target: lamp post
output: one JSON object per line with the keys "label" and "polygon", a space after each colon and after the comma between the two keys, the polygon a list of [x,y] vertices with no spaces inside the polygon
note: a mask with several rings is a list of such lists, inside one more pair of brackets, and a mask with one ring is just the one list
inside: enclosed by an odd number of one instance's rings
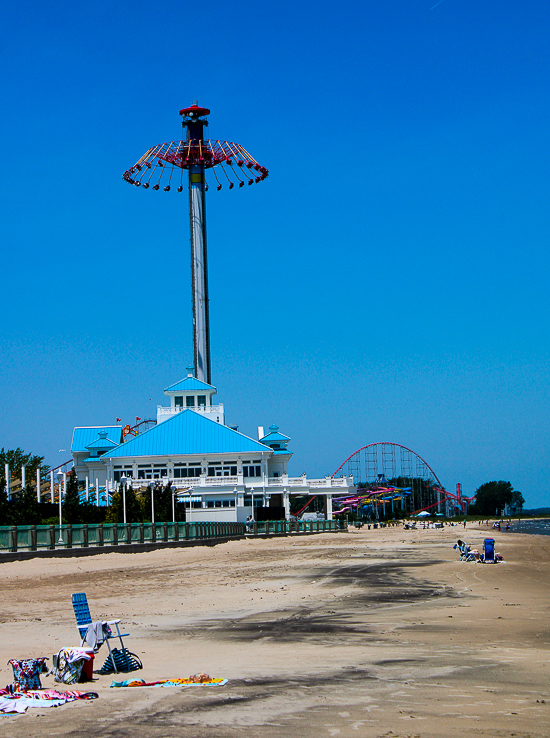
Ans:
{"label": "lamp post", "polygon": [[57,473],[58,481],[58,492],[59,514],[59,536],[58,543],[63,545],[62,526],[62,491],[63,473],[60,468]]}
{"label": "lamp post", "polygon": [[171,487],[172,497],[172,511],[173,523],[175,523],[176,522],[175,517],[175,488],[173,487]]}
{"label": "lamp post", "polygon": [[125,525],[127,521],[126,516],[126,490],[127,478],[124,474],[121,479],[122,490],[123,506],[123,521]]}
{"label": "lamp post", "polygon": [[152,525],[154,526],[155,522],[154,511],[154,484],[152,481],[149,486],[150,486],[151,496],[151,507]]}

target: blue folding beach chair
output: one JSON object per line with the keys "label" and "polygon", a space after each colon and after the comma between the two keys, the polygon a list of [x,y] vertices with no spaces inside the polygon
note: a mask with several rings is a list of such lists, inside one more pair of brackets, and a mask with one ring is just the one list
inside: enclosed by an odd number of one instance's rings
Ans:
{"label": "blue folding beach chair", "polygon": [[484,551],[484,555],[483,559],[485,563],[496,563],[495,554],[495,539],[491,538],[486,538],[483,545]]}
{"label": "blue folding beach chair", "polygon": [[[72,596],[72,603],[77,623],[77,628],[81,638],[81,647],[85,645],[88,626],[93,622],[85,593],[74,593]],[[120,619],[108,621],[101,621],[103,626],[103,634],[109,650],[109,653],[115,672],[118,672],[117,665],[119,661],[118,653],[113,656],[113,654],[109,641],[114,638],[119,638],[122,654],[126,654],[127,650],[124,646],[122,638],[131,634],[121,633],[119,627]],[[112,626],[116,626],[116,635],[112,631]]]}

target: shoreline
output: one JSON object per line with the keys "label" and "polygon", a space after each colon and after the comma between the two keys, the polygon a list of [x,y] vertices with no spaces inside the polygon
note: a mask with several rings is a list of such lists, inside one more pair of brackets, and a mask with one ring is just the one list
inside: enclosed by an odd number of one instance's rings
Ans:
{"label": "shoreline", "polygon": [[[147,553],[106,553],[88,558],[6,562],[0,568],[3,595],[0,605],[0,683],[12,681],[7,659],[53,654],[62,646],[78,645],[70,598],[71,592],[86,591],[93,618],[122,618],[126,646],[143,660],[144,669],[130,676],[151,680],[203,672],[230,680],[225,686],[208,689],[109,689],[113,676],[100,678],[81,688],[99,692],[100,699],[52,710],[30,709],[26,715],[0,717],[0,724],[11,738],[54,734],[74,737],[89,733],[102,738],[180,738],[232,738],[246,732],[251,738],[331,735],[442,738],[474,732],[487,736],[545,736],[550,697],[547,673],[550,539],[495,531],[496,547],[507,563],[488,565],[460,562],[452,547],[459,536],[478,549],[487,532],[484,526],[407,530],[401,528],[351,529],[348,535],[326,534],[297,538],[232,541],[212,548],[158,550]],[[104,646],[94,668],[100,667],[107,654]],[[53,678],[45,678],[42,686],[53,687]]]}

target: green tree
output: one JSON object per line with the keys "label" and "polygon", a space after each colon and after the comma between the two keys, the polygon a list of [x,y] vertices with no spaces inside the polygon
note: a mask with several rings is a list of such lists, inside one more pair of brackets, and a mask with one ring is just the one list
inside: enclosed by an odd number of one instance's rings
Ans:
{"label": "green tree", "polygon": [[500,516],[506,505],[514,505],[514,500],[519,503],[521,497],[521,505],[524,502],[522,494],[514,490],[510,482],[500,480],[488,482],[480,486],[476,491],[476,507],[480,510],[482,515],[495,515]]}
{"label": "green tree", "polygon": [[[155,522],[167,522],[172,521],[172,490],[170,482],[166,487],[157,482],[153,488],[154,500]],[[140,497],[139,503],[141,508],[142,520],[145,522],[151,522],[151,491],[150,489],[143,493]]]}
{"label": "green tree", "polygon": [[26,475],[27,479],[34,479],[36,475],[36,471],[40,466],[41,472],[41,477],[45,479],[50,469],[50,466],[41,466],[45,457],[34,455],[31,453],[26,453],[20,448],[12,450],[5,450],[3,447],[0,452],[0,477],[4,478],[5,463],[9,465],[10,472],[15,474],[18,479],[23,465],[26,467]]}
{"label": "green tree", "polygon": [[[142,508],[131,485],[127,486],[125,495],[126,499],[126,523],[137,523],[142,521]],[[124,519],[123,500],[122,489],[113,495],[112,504],[108,509],[106,516],[106,521],[113,523],[123,523]]]}
{"label": "green tree", "polygon": [[525,503],[525,500],[521,492],[514,490],[512,493],[512,498],[510,504],[511,509],[512,508],[513,512],[519,512],[522,510]]}
{"label": "green tree", "polygon": [[3,476],[0,480],[0,525],[11,525],[11,512],[6,490],[6,482]]}
{"label": "green tree", "polygon": [[66,492],[62,506],[63,522],[67,524],[77,524],[82,522],[82,507],[80,503],[78,480],[74,468],[68,475]]}
{"label": "green tree", "polygon": [[11,516],[12,520],[11,524],[18,525],[35,525],[40,524],[41,518],[35,489],[29,485],[25,485],[27,486],[18,494],[16,499],[12,504]]}

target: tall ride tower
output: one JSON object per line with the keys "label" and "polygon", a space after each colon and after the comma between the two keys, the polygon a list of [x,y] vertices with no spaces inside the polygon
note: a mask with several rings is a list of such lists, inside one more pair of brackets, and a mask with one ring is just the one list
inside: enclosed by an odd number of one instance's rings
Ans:
{"label": "tall ride tower", "polygon": [[175,191],[183,192],[183,170],[188,169],[193,315],[195,377],[211,385],[209,309],[206,232],[206,196],[209,186],[205,176],[207,171],[211,171],[215,179],[217,191],[222,190],[222,171],[228,183],[228,189],[233,189],[237,183],[241,187],[262,181],[268,176],[268,170],[260,165],[242,146],[233,142],[204,140],[204,128],[208,123],[205,117],[211,112],[195,103],[179,111],[186,129],[186,140],[168,142],[152,147],[122,176],[126,181],[138,187],[159,191],[162,183],[164,192],[171,191],[174,172],[179,172],[175,179],[179,184]]}
{"label": "tall ride tower", "polygon": [[[206,228],[206,190],[204,158],[200,157],[198,161],[189,164],[189,202],[193,317],[194,353],[195,377],[211,385],[210,339]],[[183,119],[182,126],[187,129],[187,142],[189,148],[204,148],[204,127],[208,122],[204,117],[211,112],[196,105],[180,110]]]}

